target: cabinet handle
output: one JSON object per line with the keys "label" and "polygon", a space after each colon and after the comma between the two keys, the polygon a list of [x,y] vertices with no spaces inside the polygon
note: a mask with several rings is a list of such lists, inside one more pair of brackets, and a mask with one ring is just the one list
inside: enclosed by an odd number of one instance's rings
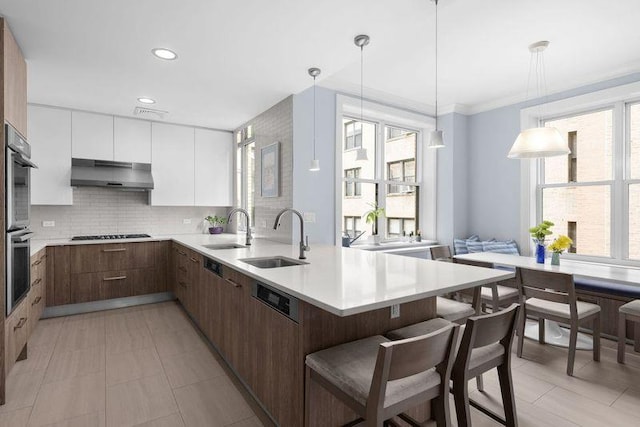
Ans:
{"label": "cabinet handle", "polygon": [[186,288],[187,286],[184,282],[180,281],[178,283],[181,287]]}
{"label": "cabinet handle", "polygon": [[33,306],[39,303],[41,300],[42,299],[41,296],[38,296],[32,303],[31,305]]}
{"label": "cabinet handle", "polygon": [[128,277],[125,275],[122,276],[108,277],[103,278],[103,281],[113,281],[120,280],[124,280]]}
{"label": "cabinet handle", "polygon": [[180,266],[178,269],[183,272],[187,272],[187,270],[184,266]]}
{"label": "cabinet handle", "polygon": [[231,279],[227,278],[223,279],[235,287],[238,288],[242,287],[242,285],[240,283],[236,282]]}
{"label": "cabinet handle", "polygon": [[190,257],[190,260],[195,263],[199,263],[199,260],[193,257]]}
{"label": "cabinet handle", "polygon": [[102,252],[123,252],[127,250],[126,248],[117,248],[113,249],[103,249]]}
{"label": "cabinet handle", "polygon": [[186,252],[180,251],[181,250],[176,250],[178,254],[182,256],[186,256],[187,255]]}
{"label": "cabinet handle", "polygon": [[25,317],[21,317],[17,325],[13,327],[15,332],[18,329],[22,328],[27,321],[27,318]]}
{"label": "cabinet handle", "polygon": [[40,264],[41,264],[42,260],[43,259],[40,259],[31,264],[31,266],[36,266]]}
{"label": "cabinet handle", "polygon": [[41,281],[42,283],[42,279],[40,278],[36,279],[31,285],[32,286],[34,286],[40,283]]}

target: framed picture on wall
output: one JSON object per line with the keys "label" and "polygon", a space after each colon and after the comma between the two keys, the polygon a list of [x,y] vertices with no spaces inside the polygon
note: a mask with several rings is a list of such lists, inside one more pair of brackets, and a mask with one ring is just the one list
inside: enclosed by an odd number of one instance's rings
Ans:
{"label": "framed picture on wall", "polygon": [[279,197],[279,160],[280,152],[279,148],[280,142],[276,142],[261,149],[261,197]]}

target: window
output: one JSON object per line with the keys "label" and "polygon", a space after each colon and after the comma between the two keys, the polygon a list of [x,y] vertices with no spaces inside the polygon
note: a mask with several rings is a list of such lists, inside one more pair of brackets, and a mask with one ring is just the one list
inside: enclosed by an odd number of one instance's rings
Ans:
{"label": "window", "polygon": [[[377,228],[381,236],[392,238],[402,235],[403,230],[408,233],[417,231],[419,202],[418,197],[419,183],[417,175],[417,131],[396,126],[391,126],[382,121],[362,121],[349,117],[343,117],[344,131],[342,145],[346,150],[342,152],[342,185],[343,189],[342,202],[342,217],[345,218],[344,229],[347,233],[356,229],[372,234],[373,224],[364,223],[363,215],[376,205],[385,209],[385,216],[378,219]],[[367,160],[357,160],[357,152],[349,149],[358,146],[367,150]],[[361,218],[360,227],[348,222],[346,218]]]}
{"label": "window", "polygon": [[[401,160],[403,161],[387,162],[387,175],[389,181],[408,182],[415,182],[415,159]],[[388,188],[388,194],[396,194],[407,193],[413,191],[414,187],[403,185],[390,184]]]}
{"label": "window", "polygon": [[575,254],[608,257],[612,255],[611,248],[611,203],[613,192],[613,108],[545,121],[545,126],[555,127],[565,136],[572,152],[567,156],[547,158],[543,160],[542,176],[539,187],[542,194],[542,218],[556,223],[553,229],[556,235],[566,235],[580,228],[580,244],[575,246]]}
{"label": "window", "polygon": [[[236,205],[246,209],[250,216],[251,222],[251,227],[255,226],[255,142],[253,139],[253,127],[250,125],[236,132],[237,149],[236,160]],[[246,219],[242,216],[238,215],[236,220],[238,221],[238,229],[243,231],[246,230]],[[246,136],[251,134],[251,139]]]}
{"label": "window", "polygon": [[[556,127],[566,139],[571,151],[570,155],[541,159],[531,164],[531,169],[523,175],[525,184],[531,189],[530,198],[525,199],[522,206],[527,215],[523,216],[522,239],[526,238],[526,227],[545,218],[556,223],[551,240],[560,234],[567,234],[574,242],[567,252],[567,258],[635,266],[640,265],[640,82],[637,82],[529,108],[522,111],[522,128],[542,125]],[[538,119],[540,110],[547,111],[549,117]],[[529,168],[529,164],[523,164],[525,173]]]}
{"label": "window", "polygon": [[360,175],[360,168],[354,168],[345,170],[345,197],[357,197],[362,196],[361,183],[357,181],[349,181],[358,179]]}
{"label": "window", "polygon": [[388,228],[388,235],[391,237],[398,237],[404,235],[416,234],[415,221],[414,219],[396,218],[387,218]]}
{"label": "window", "polygon": [[359,235],[362,231],[361,225],[363,221],[361,217],[344,217],[344,232],[350,236],[348,237],[354,238]]}
{"label": "window", "polygon": [[345,150],[348,150],[362,147],[362,140],[363,136],[362,131],[362,123],[354,120],[349,120],[344,123],[345,146]]}

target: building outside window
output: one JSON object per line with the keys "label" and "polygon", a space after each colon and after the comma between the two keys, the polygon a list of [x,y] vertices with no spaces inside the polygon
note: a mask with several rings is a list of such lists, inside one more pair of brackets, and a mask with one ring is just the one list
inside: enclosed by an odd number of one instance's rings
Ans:
{"label": "building outside window", "polygon": [[608,258],[617,262],[640,262],[640,103],[619,101],[603,108],[545,120],[543,125],[556,127],[566,139],[571,151],[569,155],[543,159],[538,162],[536,201],[537,218],[555,222],[552,239],[561,234],[569,236],[574,242],[567,252],[583,259]]}
{"label": "building outside window", "polygon": [[[246,209],[250,216],[252,222],[250,226],[255,227],[255,143],[252,124],[236,132],[237,151],[236,158],[236,205]],[[242,216],[238,215],[234,220],[238,221],[238,230],[242,231],[246,231],[246,219]]]}
{"label": "building outside window", "polygon": [[360,175],[360,168],[354,168],[345,170],[345,178],[350,179],[349,181],[345,181],[345,197],[360,197],[362,194],[361,183],[357,181]]}
{"label": "building outside window", "polygon": [[415,220],[411,219],[403,218],[387,218],[388,235],[391,237],[397,237],[405,235],[415,234],[416,229],[415,226]]}
{"label": "building outside window", "polygon": [[[362,122],[346,115],[343,119],[344,132],[342,144],[347,150],[342,152],[343,185],[342,218],[361,218],[361,230],[365,232],[365,238],[372,233],[372,224],[365,223],[363,215],[375,205],[385,208],[385,216],[377,221],[378,234],[385,238],[393,238],[401,235],[403,230],[416,233],[418,228],[419,189],[420,185],[416,176],[418,165],[416,159],[418,131],[390,125],[382,121],[368,120]],[[367,151],[368,160],[356,160],[356,151],[347,149],[355,147],[356,141]],[[345,220],[344,231],[348,233],[353,230]],[[353,138],[355,130],[359,130],[359,140]],[[399,233],[390,229],[398,224]],[[389,222],[389,217],[398,220]]]}
{"label": "building outside window", "polygon": [[354,238],[359,235],[362,231],[362,226],[363,218],[359,217],[344,217],[344,231],[349,237]]}
{"label": "building outside window", "polygon": [[362,142],[363,134],[362,125],[359,121],[353,120],[348,120],[344,122],[344,128],[345,142],[344,146],[346,150],[354,149],[362,147]]}

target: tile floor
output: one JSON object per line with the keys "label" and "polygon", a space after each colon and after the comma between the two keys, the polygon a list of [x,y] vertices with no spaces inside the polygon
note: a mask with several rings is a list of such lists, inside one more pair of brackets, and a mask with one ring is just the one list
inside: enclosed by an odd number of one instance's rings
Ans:
{"label": "tile floor", "polygon": [[[179,305],[174,302],[163,303],[41,321],[29,342],[28,359],[17,363],[7,379],[7,402],[0,409],[0,427],[15,427],[32,426],[101,427],[143,426],[148,427],[211,426],[255,427],[269,425],[255,403],[239,386],[220,360],[207,346]],[[257,417],[256,412],[262,417],[265,424]]]}
{"label": "tile floor", "polygon": [[[29,342],[29,358],[16,364],[7,380],[7,403],[0,407],[0,427],[48,426],[85,427],[160,426],[164,427],[195,426],[257,427],[270,424],[253,400],[244,392],[216,354],[210,350],[177,302],[164,303],[41,321]],[[616,361],[615,343],[603,339],[602,362],[593,362],[590,352],[581,351],[577,353],[574,377],[565,376],[567,350],[526,340],[523,360],[514,356],[512,365],[520,426],[640,426],[640,356],[628,346],[627,363],[620,366]],[[501,403],[496,373],[485,374],[485,393],[475,391],[475,381],[470,382],[471,397],[501,414]],[[482,427],[500,425],[472,408],[473,425]]]}

